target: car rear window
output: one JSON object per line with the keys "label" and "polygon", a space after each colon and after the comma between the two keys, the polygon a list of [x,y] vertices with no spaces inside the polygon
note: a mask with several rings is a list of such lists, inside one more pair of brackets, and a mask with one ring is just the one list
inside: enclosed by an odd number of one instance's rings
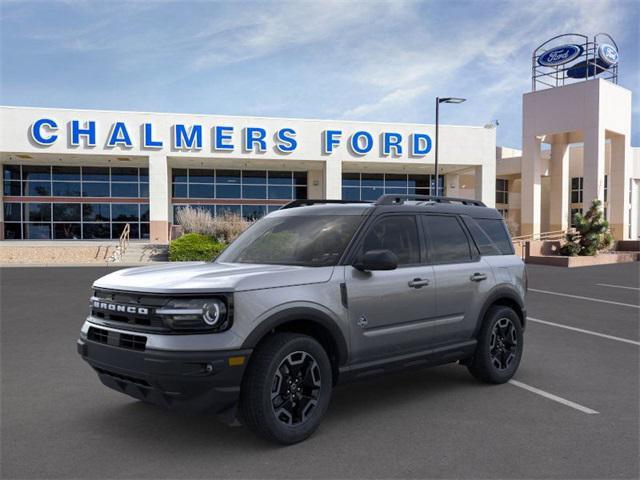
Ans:
{"label": "car rear window", "polygon": [[508,231],[502,219],[474,219],[477,223],[496,246],[502,255],[509,255],[514,254],[513,246]]}
{"label": "car rear window", "polygon": [[485,256],[490,255],[502,255],[502,253],[498,247],[483,229],[483,228],[478,225],[474,219],[467,217],[464,220],[481,255]]}

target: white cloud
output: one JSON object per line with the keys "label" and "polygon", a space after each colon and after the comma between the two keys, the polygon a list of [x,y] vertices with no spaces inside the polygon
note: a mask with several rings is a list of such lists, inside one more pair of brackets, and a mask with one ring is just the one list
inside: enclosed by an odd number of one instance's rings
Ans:
{"label": "white cloud", "polygon": [[[343,116],[352,119],[364,119],[373,115],[386,116],[392,115],[423,94],[455,94],[451,90],[462,86],[478,99],[490,99],[488,113],[492,116],[503,103],[520,95],[529,84],[530,55],[534,47],[543,41],[558,34],[574,31],[592,35],[605,29],[616,32],[625,16],[619,6],[610,1],[567,0],[563,2],[512,2],[496,16],[479,20],[469,17],[456,20],[448,19],[451,34],[434,41],[414,23],[413,42],[408,43],[405,38],[387,43],[355,72],[357,81],[367,87],[379,90],[377,99],[349,108]],[[428,27],[437,28],[427,14],[427,18],[419,18]]]}

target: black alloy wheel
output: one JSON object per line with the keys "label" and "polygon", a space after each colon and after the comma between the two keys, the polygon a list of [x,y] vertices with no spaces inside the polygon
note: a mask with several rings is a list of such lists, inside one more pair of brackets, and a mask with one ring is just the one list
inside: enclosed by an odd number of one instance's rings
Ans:
{"label": "black alloy wheel", "polygon": [[260,343],[252,355],[242,382],[240,397],[240,411],[243,422],[253,431],[268,440],[283,444],[293,444],[308,438],[319,426],[328,408],[333,387],[332,366],[328,354],[320,343],[310,336],[289,332],[271,334]]}
{"label": "black alloy wheel", "polygon": [[306,420],[318,403],[322,381],[319,365],[312,355],[303,351],[296,351],[285,357],[278,367],[274,375],[271,394],[273,412],[277,419],[287,425],[292,426],[298,425]]}
{"label": "black alloy wheel", "polygon": [[518,368],[523,352],[524,340],[520,317],[512,308],[502,305],[495,305],[489,309],[485,315],[477,337],[477,347],[474,355],[465,362],[471,374],[476,378],[487,383],[499,384],[504,383],[511,379]]}
{"label": "black alloy wheel", "polygon": [[499,370],[507,370],[516,357],[518,344],[518,337],[516,329],[513,323],[509,318],[503,317],[498,320],[495,324],[492,331],[490,345],[490,354],[493,365]]}

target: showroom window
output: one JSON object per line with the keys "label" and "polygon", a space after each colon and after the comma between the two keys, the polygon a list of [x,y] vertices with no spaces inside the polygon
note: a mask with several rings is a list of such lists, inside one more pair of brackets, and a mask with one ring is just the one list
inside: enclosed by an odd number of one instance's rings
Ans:
{"label": "showroom window", "polygon": [[[172,173],[172,196],[174,200],[174,222],[178,210],[188,205],[197,208],[205,209],[215,216],[233,212],[250,220],[259,218],[293,200],[307,198],[307,172],[291,171],[216,169],[193,169],[173,168]],[[189,199],[189,201],[176,203],[176,199]],[[263,201],[269,199],[269,203]],[[238,200],[237,204],[232,202]]]}
{"label": "showroom window", "polygon": [[149,184],[148,169],[132,167],[56,166],[26,165],[3,165],[3,178],[4,196],[11,196],[93,197],[140,198],[148,198]]}
{"label": "showroom window", "polygon": [[503,204],[508,204],[508,179],[502,179],[498,178],[496,181],[496,203]]}
{"label": "showroom window", "polygon": [[[148,169],[135,167],[53,166],[29,165],[3,165],[5,239],[117,239],[128,222],[131,227],[131,239],[149,238]],[[12,202],[11,197],[43,197],[41,202],[34,199],[15,198]]]}
{"label": "showroom window", "polygon": [[130,224],[131,231],[130,235],[131,239],[149,238],[149,205],[140,203],[115,203],[16,202],[6,201],[4,205],[5,233],[5,239],[114,239],[119,237],[126,224]]}
{"label": "showroom window", "polygon": [[583,177],[573,177],[571,180],[571,203],[583,203]]}
{"label": "showroom window", "polygon": [[[408,174],[357,173],[343,173],[342,178],[342,200],[353,200],[374,201],[384,194],[403,194],[426,195],[435,195],[436,191],[435,186],[435,175]],[[440,195],[444,195],[444,175],[439,175],[438,188]]]}

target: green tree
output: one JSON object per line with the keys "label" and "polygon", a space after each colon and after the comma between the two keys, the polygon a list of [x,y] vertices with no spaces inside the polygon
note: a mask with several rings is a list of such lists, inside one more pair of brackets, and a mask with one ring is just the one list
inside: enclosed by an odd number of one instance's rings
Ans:
{"label": "green tree", "polygon": [[609,225],[604,216],[601,202],[595,199],[586,214],[576,213],[573,219],[575,226],[575,232],[571,232],[566,235],[566,242],[560,250],[561,254],[571,256],[594,256],[599,252],[611,246],[613,238],[609,230]]}

